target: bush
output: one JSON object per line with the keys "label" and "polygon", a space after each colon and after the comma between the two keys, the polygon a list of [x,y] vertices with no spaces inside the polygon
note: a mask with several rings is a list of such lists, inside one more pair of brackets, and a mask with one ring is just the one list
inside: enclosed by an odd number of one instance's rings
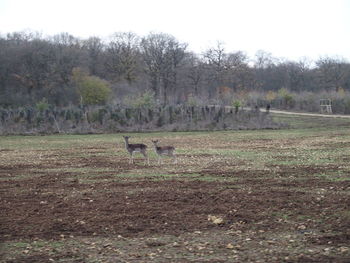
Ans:
{"label": "bush", "polygon": [[46,98],[43,98],[40,102],[36,103],[36,109],[41,112],[45,112],[44,111],[49,109],[50,105],[47,100]]}
{"label": "bush", "polygon": [[81,99],[81,104],[86,105],[103,105],[107,102],[112,91],[110,87],[108,82],[95,76],[90,76],[84,72],[80,69],[74,69],[72,75],[74,81]]}
{"label": "bush", "polygon": [[346,98],[348,99],[345,99],[345,108],[344,113],[346,114],[350,114],[350,98]]}
{"label": "bush", "polygon": [[280,104],[282,108],[286,109],[290,109],[294,107],[295,105],[295,101],[294,94],[290,93],[286,88],[282,88],[278,90],[278,99],[280,100]]}
{"label": "bush", "polygon": [[242,103],[238,100],[233,100],[232,105],[235,109],[235,113],[237,114],[239,110],[239,109],[242,105]]}
{"label": "bush", "polygon": [[150,91],[146,91],[141,95],[136,96],[128,97],[124,100],[124,103],[128,106],[130,106],[134,108],[152,108],[156,106],[156,103],[154,93]]}
{"label": "bush", "polygon": [[105,116],[108,112],[105,108],[101,108],[91,112],[88,114],[89,122],[98,122],[102,125],[103,125]]}
{"label": "bush", "polygon": [[81,87],[80,94],[82,98],[83,104],[90,105],[99,105],[106,104],[110,94],[111,94],[111,90],[108,86],[107,82],[97,77],[93,77],[89,76],[81,83]]}

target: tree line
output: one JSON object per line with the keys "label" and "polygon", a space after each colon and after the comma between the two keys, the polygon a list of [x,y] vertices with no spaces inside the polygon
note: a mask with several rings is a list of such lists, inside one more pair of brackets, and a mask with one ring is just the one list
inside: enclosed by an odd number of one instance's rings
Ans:
{"label": "tree line", "polygon": [[262,92],[267,95],[284,91],[295,93],[308,92],[350,92],[350,65],[346,60],[336,57],[321,57],[316,61],[307,60],[293,61],[275,58],[268,52],[258,51],[253,58],[248,57],[244,51],[227,51],[221,42],[200,54],[189,51],[187,44],[179,41],[171,35],[163,33],[151,33],[145,36],[139,36],[130,32],[115,33],[107,41],[97,37],[80,39],[67,33],[46,37],[34,32],[15,32],[0,36],[0,107],[11,108],[36,105],[43,102],[59,107],[77,105],[137,103],[146,91],[158,105],[173,105],[189,103],[199,100],[208,104],[225,103],[231,104],[234,94],[254,92]]}

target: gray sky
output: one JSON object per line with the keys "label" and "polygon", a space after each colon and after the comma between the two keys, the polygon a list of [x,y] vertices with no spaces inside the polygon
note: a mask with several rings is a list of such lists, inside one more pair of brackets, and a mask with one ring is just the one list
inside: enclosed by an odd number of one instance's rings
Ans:
{"label": "gray sky", "polygon": [[227,51],[245,51],[252,58],[257,50],[263,50],[271,52],[273,56],[296,60],[305,57],[316,59],[322,56],[338,56],[350,60],[350,0],[97,0],[0,0],[0,34],[18,31],[29,30],[41,32],[44,36],[67,32],[77,37],[85,38],[92,36],[107,37],[116,32],[131,31],[141,36],[146,35],[151,32],[161,32],[171,34],[180,41],[189,43],[189,49],[199,53],[210,47],[215,46],[218,41],[223,43]]}

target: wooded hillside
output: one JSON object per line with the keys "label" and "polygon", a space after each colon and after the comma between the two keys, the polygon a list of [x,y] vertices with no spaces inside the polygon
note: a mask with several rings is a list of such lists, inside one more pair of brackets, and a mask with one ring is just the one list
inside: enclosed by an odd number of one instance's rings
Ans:
{"label": "wooded hillside", "polygon": [[[248,57],[244,51],[228,51],[220,43],[200,54],[190,52],[186,43],[182,43],[169,34],[161,33],[152,33],[146,36],[139,36],[129,32],[115,34],[106,41],[96,37],[80,39],[66,33],[48,37],[44,37],[37,33],[29,32],[17,32],[0,36],[0,106],[4,108],[16,108],[22,106],[33,106],[43,102],[59,107],[76,105],[109,104],[137,104],[138,98],[147,91],[154,103],[161,105],[192,104],[259,104],[270,103],[277,107],[302,107],[299,98],[304,100],[313,97],[315,93],[327,95],[318,95],[316,99],[333,96],[341,100],[342,114],[350,109],[350,64],[342,58],[321,57],[316,61],[303,60],[299,61],[290,61],[276,58],[264,51],[258,51],[255,57]],[[317,107],[318,101],[310,99],[307,105],[312,105],[310,111]]]}

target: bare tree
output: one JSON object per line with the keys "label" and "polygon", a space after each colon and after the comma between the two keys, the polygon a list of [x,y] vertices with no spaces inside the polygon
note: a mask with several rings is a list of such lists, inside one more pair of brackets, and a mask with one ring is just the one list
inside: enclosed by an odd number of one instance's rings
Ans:
{"label": "bare tree", "polygon": [[248,65],[248,57],[244,52],[240,51],[235,52],[231,53],[226,53],[221,43],[218,43],[216,47],[208,50],[204,53],[204,59],[206,63],[208,82],[211,87],[210,97],[214,96],[213,92],[218,89],[220,90],[225,89],[227,93],[230,89],[231,92],[241,89],[249,88],[253,85],[254,81],[254,76]]}
{"label": "bare tree", "polygon": [[211,98],[215,96],[217,89],[225,85],[224,77],[226,68],[225,62],[227,58],[227,54],[225,53],[225,49],[222,43],[218,41],[216,47],[211,48],[204,52],[203,59],[206,65],[206,73],[208,88],[208,97]]}
{"label": "bare tree", "polygon": [[280,84],[272,85],[272,83],[275,83],[278,61],[277,59],[273,57],[271,53],[261,50],[260,50],[256,52],[254,61],[255,89],[258,90],[262,89],[265,90],[272,90],[270,89],[276,90],[278,89]]}
{"label": "bare tree", "polygon": [[115,81],[126,80],[130,83],[136,80],[138,73],[138,57],[139,53],[138,49],[139,45],[139,39],[137,35],[131,32],[125,32],[121,33],[115,33],[112,38],[107,47],[106,53],[106,63],[107,69],[112,75]]}
{"label": "bare tree", "polygon": [[273,66],[278,62],[276,58],[274,58],[270,52],[267,52],[263,50],[258,50],[255,55],[254,64],[255,67],[258,68],[265,68],[265,69]]}
{"label": "bare tree", "polygon": [[88,58],[88,64],[89,72],[93,75],[101,75],[103,74],[102,70],[102,56],[104,49],[104,45],[101,39],[97,37],[91,37],[89,38],[83,42],[83,49],[86,50]]}
{"label": "bare tree", "polygon": [[320,87],[326,90],[336,90],[336,91],[340,88],[344,88],[344,87],[350,76],[349,64],[346,63],[343,59],[337,58],[324,57],[319,59],[316,63],[317,67],[317,76],[319,83]]}
{"label": "bare tree", "polygon": [[190,92],[193,93],[194,96],[198,97],[201,95],[200,92],[201,87],[204,85],[203,80],[204,80],[205,68],[203,61],[201,61],[197,55],[193,53],[191,53],[187,56],[186,71],[186,75],[189,81],[190,88]]}
{"label": "bare tree", "polygon": [[177,83],[177,71],[181,63],[185,56],[185,52],[187,45],[182,43],[179,43],[173,36],[161,33],[162,34],[155,34],[153,33],[142,39],[141,46],[142,55],[146,66],[146,72],[149,77],[152,89],[158,99],[161,99],[162,103],[166,104],[168,101],[168,92],[175,88]]}
{"label": "bare tree", "polygon": [[227,80],[226,81],[231,88],[236,92],[242,89],[250,89],[254,86],[255,82],[253,73],[251,69],[248,64],[248,57],[243,51],[238,51],[233,53],[228,54],[225,64]]}

